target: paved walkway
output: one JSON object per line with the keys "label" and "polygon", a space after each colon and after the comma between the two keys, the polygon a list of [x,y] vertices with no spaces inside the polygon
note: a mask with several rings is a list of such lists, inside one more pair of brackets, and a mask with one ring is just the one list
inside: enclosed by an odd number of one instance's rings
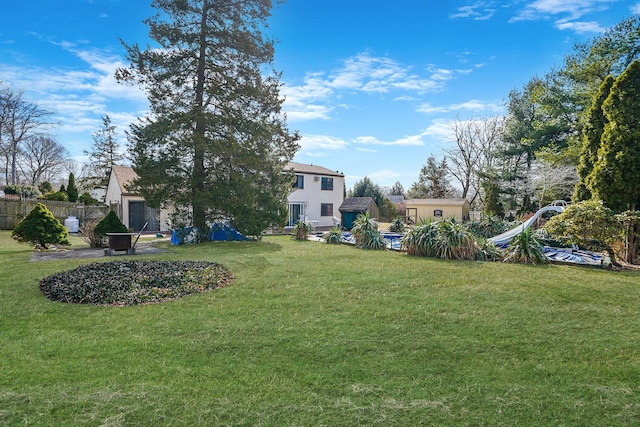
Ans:
{"label": "paved walkway", "polygon": [[[43,261],[63,259],[81,259],[102,258],[106,257],[104,248],[84,248],[82,249],[76,249],[41,252],[33,252],[30,261]],[[152,246],[152,242],[144,242],[140,241],[136,244],[135,249],[136,255],[159,253],[163,252],[162,250]],[[126,251],[113,251],[113,255],[109,258],[115,258],[126,255]]]}

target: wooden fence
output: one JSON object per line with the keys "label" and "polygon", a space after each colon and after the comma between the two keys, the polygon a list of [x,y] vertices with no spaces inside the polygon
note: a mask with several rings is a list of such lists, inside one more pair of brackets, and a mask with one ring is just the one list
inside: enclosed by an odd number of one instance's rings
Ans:
{"label": "wooden fence", "polygon": [[101,220],[109,211],[109,206],[89,206],[68,202],[31,199],[13,200],[5,199],[0,199],[0,230],[13,230],[20,220],[29,214],[38,202],[43,203],[63,225],[64,220],[70,216],[77,217],[79,224],[81,227],[85,222],[93,220]]}

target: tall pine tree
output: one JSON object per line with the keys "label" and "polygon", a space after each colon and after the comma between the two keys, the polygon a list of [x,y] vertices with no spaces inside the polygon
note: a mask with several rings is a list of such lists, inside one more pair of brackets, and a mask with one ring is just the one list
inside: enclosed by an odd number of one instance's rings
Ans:
{"label": "tall pine tree", "polygon": [[589,189],[590,185],[588,178],[591,174],[598,157],[598,152],[607,119],[602,108],[604,102],[609,95],[612,86],[615,80],[613,76],[609,75],[603,82],[590,108],[586,114],[585,123],[583,127],[583,139],[577,171],[579,180],[575,187],[572,198],[574,202],[577,202],[591,199],[592,195]]}
{"label": "tall pine tree", "polygon": [[100,129],[92,134],[93,141],[94,140],[91,151],[84,151],[84,154],[88,156],[89,162],[86,167],[85,176],[82,180],[83,186],[105,188],[107,187],[112,166],[122,164],[125,157],[120,151],[120,146],[117,140],[116,130],[116,126],[112,125],[110,117],[106,114],[102,119],[102,125]]}
{"label": "tall pine tree", "polygon": [[598,152],[598,157],[591,174],[587,179],[590,185],[592,193],[610,208],[617,212],[628,210],[635,210],[640,196],[640,61],[635,61],[614,81],[609,94],[602,106],[607,122],[604,127],[601,143]]}
{"label": "tall pine tree", "polygon": [[151,207],[169,203],[190,218],[195,227],[205,228],[208,223],[219,218],[230,219],[240,232],[256,236],[268,226],[281,223],[285,218],[291,178],[282,172],[297,150],[298,135],[288,131],[281,109],[283,100],[279,95],[279,74],[272,70],[267,74],[273,59],[274,45],[262,32],[272,6],[270,0],[153,0],[152,5],[159,13],[146,20],[152,38],[158,45],[141,50],[137,44],[126,46],[131,67],[117,70],[116,76],[119,80],[139,84],[144,88],[150,103],[151,114],[132,126],[130,134],[130,152],[138,178],[133,185]]}

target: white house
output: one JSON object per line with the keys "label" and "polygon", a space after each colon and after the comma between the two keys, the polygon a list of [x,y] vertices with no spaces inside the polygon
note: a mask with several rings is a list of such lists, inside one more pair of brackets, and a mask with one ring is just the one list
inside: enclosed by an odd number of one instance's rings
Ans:
{"label": "white house", "polygon": [[128,190],[127,185],[133,181],[138,176],[131,167],[125,166],[112,166],[104,202],[114,210],[125,225],[134,232],[139,232],[147,222],[146,231],[166,231],[171,229],[167,211],[148,207],[142,197]]}
{"label": "white house", "polygon": [[319,166],[291,162],[287,165],[286,170],[292,170],[295,174],[294,190],[288,197],[289,218],[287,226],[292,227],[301,219],[308,221],[318,227],[331,227],[335,226],[334,219],[340,217],[338,209],[342,204],[344,197],[344,174]]}

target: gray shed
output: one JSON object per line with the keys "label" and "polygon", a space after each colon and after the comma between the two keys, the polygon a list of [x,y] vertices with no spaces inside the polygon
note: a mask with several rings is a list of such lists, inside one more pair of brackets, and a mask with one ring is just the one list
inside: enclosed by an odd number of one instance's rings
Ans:
{"label": "gray shed", "polygon": [[339,208],[342,215],[342,224],[345,229],[350,230],[352,227],[354,222],[359,215],[368,212],[372,218],[378,218],[379,214],[378,208],[372,197],[355,197],[345,199]]}

